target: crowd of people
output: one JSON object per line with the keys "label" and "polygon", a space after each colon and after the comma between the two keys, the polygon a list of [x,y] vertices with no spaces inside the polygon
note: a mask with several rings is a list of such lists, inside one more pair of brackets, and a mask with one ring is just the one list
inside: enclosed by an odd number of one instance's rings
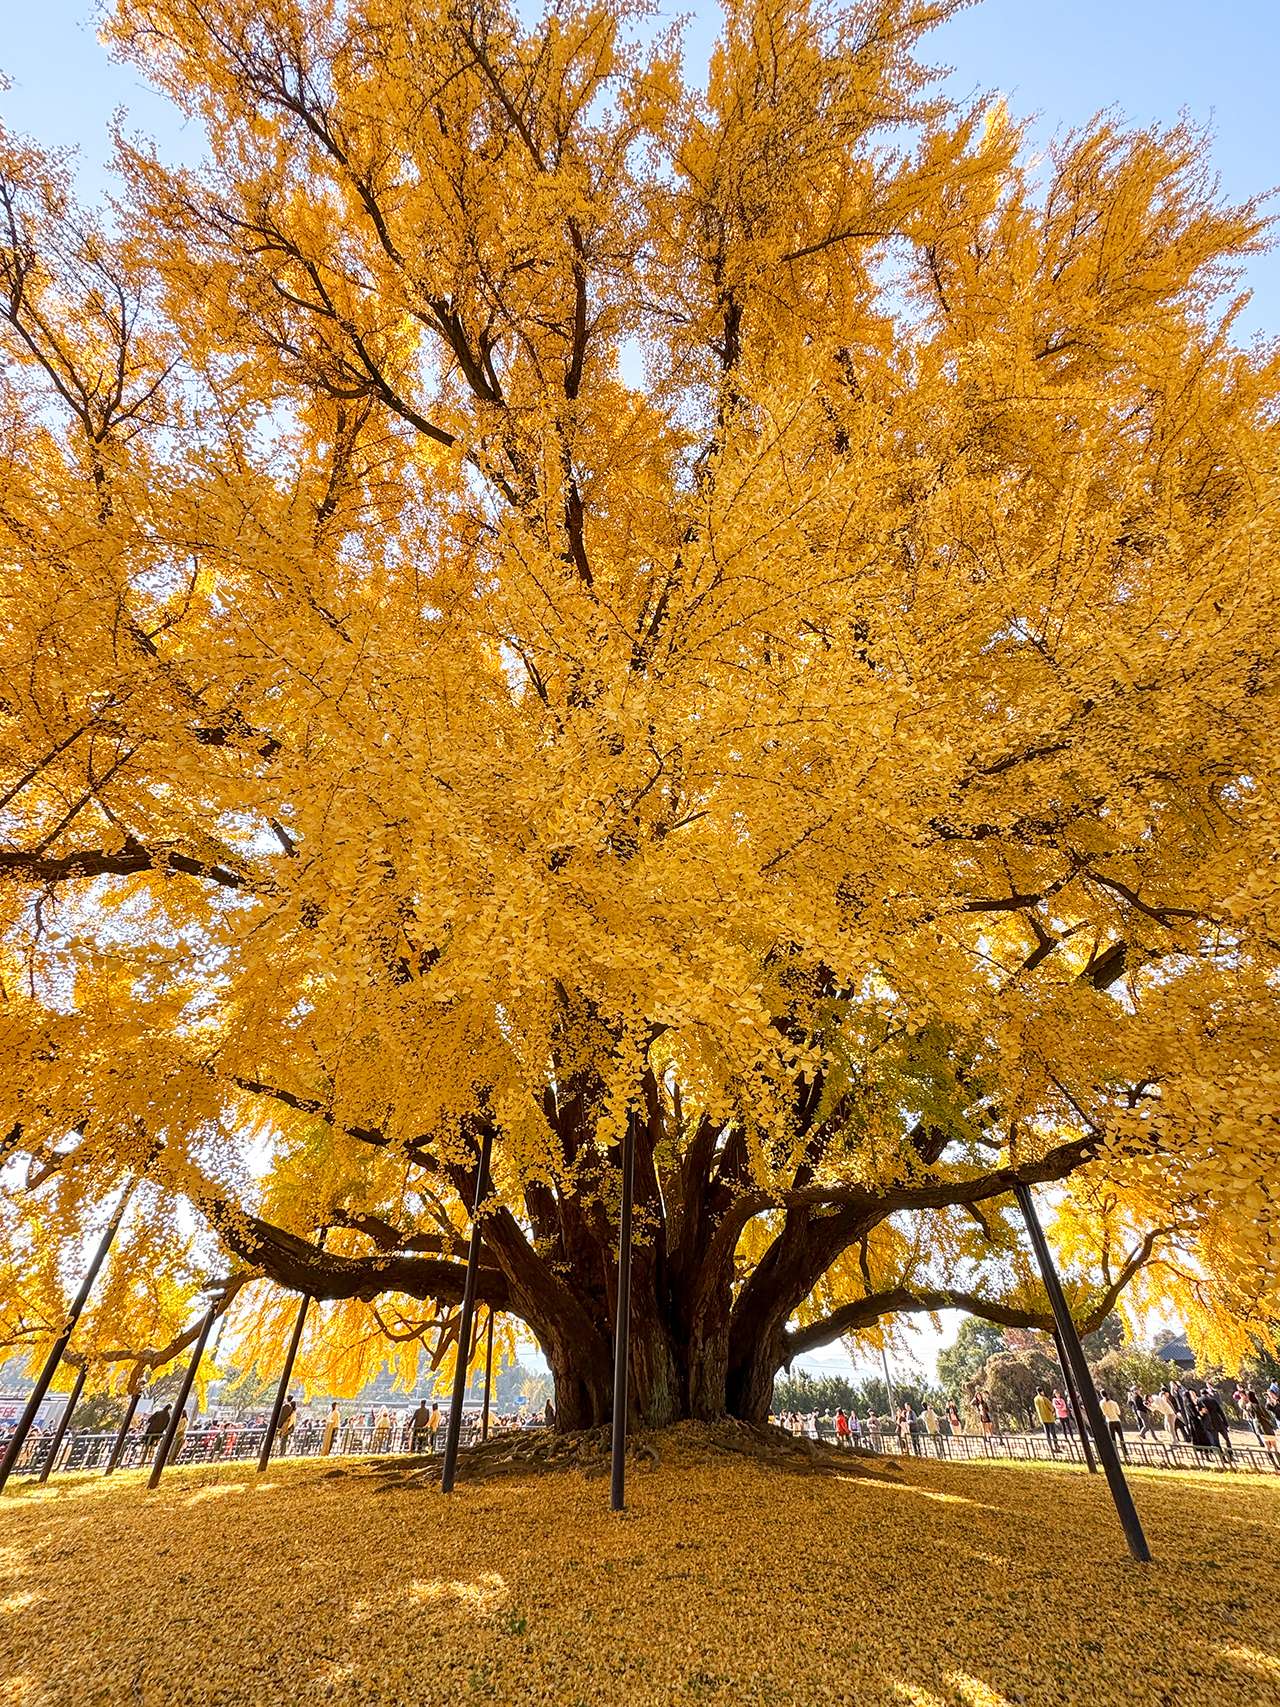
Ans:
{"label": "crowd of people", "polygon": [[[326,1456],[336,1452],[348,1453],[400,1451],[432,1454],[443,1448],[443,1424],[439,1403],[422,1401],[409,1413],[384,1405],[343,1410],[335,1399],[320,1415],[302,1414],[296,1394],[289,1394],[281,1407],[272,1449],[274,1456]],[[179,1415],[168,1463],[227,1460],[258,1453],[270,1421],[267,1413],[200,1417],[194,1404]],[[159,1403],[147,1413],[139,1413],[124,1441],[119,1463],[125,1468],[150,1466],[174,1416],[171,1403]],[[56,1468],[76,1467],[86,1459],[86,1449],[92,1442],[96,1468],[104,1464],[115,1430],[90,1436],[83,1430],[65,1434]],[[44,1426],[31,1429],[17,1467],[20,1472],[40,1468],[58,1430],[57,1416]],[[496,1432],[537,1426],[547,1420],[544,1413],[519,1412],[491,1417],[490,1428]],[[479,1430],[479,1418],[468,1412],[463,1420],[462,1441],[468,1445]],[[0,1453],[14,1430],[15,1420],[0,1424]]]}
{"label": "crowd of people", "polygon": [[[948,1399],[940,1412],[928,1398],[919,1410],[908,1402],[881,1416],[871,1409],[863,1419],[853,1407],[838,1407],[835,1414],[785,1412],[771,1420],[793,1434],[832,1441],[841,1448],[881,1451],[888,1445],[900,1452],[945,1454],[944,1440],[972,1432],[987,1438],[1006,1435],[989,1391],[975,1393],[970,1409],[971,1428],[966,1428],[957,1401]],[[1219,1392],[1207,1382],[1197,1388],[1173,1378],[1155,1394],[1144,1394],[1137,1385],[1130,1386],[1123,1403],[1099,1386],[1097,1399],[1109,1433],[1127,1459],[1128,1451],[1126,1405],[1140,1440],[1184,1443],[1229,1463],[1234,1455],[1230,1421]],[[1273,1381],[1263,1392],[1241,1385],[1231,1397],[1255,1441],[1280,1471],[1280,1385]],[[1071,1403],[1061,1389],[1041,1386],[1034,1396],[1035,1415],[1053,1454],[1060,1452],[1062,1441],[1074,1442],[1078,1427]]]}

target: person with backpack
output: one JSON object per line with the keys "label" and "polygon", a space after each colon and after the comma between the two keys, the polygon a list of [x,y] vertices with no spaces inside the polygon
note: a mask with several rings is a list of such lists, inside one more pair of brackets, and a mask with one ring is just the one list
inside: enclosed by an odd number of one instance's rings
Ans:
{"label": "person with backpack", "polygon": [[291,1437],[296,1423],[297,1407],[295,1397],[290,1393],[281,1409],[278,1425],[275,1446],[277,1456],[283,1457],[288,1454]]}

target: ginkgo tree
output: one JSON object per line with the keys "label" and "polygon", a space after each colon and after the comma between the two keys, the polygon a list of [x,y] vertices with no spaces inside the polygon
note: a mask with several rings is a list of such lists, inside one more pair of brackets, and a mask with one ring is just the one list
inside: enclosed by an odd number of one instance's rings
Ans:
{"label": "ginkgo tree", "polygon": [[1273,1192],[1280,1170],[1277,1081],[1277,358],[1233,341],[1235,269],[1266,240],[1264,210],[1221,201],[1201,135],[1097,120],[1035,162],[999,100],[949,106],[920,56],[952,0],[730,3],[704,86],[635,0],[553,5],[534,23],[493,0],[118,0],[105,35],[206,137],[205,164],[180,170],[121,133],[110,217],[77,206],[65,161],[6,135],[0,179],[3,992],[0,1101],[12,1253],[68,1248],[103,1192],[141,1173],[134,1265],[164,1267],[179,1203],[230,1267],[351,1311],[389,1310],[423,1330],[459,1300],[481,1140],[493,1143],[478,1297],[538,1336],[566,1427],[609,1415],[622,1129],[637,1127],[631,1390],[642,1419],[765,1414],[776,1370],[800,1349],[953,1304],[1016,1325],[1048,1319],[1011,1206],[1014,1182],[1056,1182],[1054,1234],[1084,1328],[1125,1298],[1170,1298],[1219,1350],[1276,1314]]}

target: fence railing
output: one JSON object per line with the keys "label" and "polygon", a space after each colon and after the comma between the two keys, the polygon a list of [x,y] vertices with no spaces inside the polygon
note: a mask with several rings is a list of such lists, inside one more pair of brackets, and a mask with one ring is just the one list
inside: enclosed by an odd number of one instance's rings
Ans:
{"label": "fence railing", "polygon": [[[416,1431],[408,1421],[385,1424],[352,1421],[340,1424],[325,1455],[326,1428],[295,1428],[283,1443],[278,1438],[272,1455],[294,1457],[394,1455],[418,1452],[426,1454],[443,1448],[443,1419],[433,1442],[426,1430]],[[172,1465],[212,1464],[258,1458],[265,1435],[265,1425],[229,1425],[225,1427],[189,1429],[168,1462]],[[102,1433],[81,1433],[65,1437],[49,1473],[90,1472],[106,1469],[116,1438],[115,1430]],[[127,1437],[117,1469],[141,1468],[152,1463],[161,1437],[133,1432]],[[39,1436],[31,1435],[12,1475],[40,1475],[52,1444],[52,1431]],[[480,1421],[463,1416],[461,1444],[473,1445],[480,1435]]]}
{"label": "fence railing", "polygon": [[[863,1453],[963,1461],[1005,1460],[1084,1463],[1084,1455],[1076,1435],[1062,1436],[1056,1449],[1041,1435],[907,1434],[862,1432],[851,1449]],[[297,1457],[390,1455],[432,1451],[443,1448],[443,1420],[434,1442],[407,1422],[385,1424],[350,1421],[339,1426],[325,1455],[326,1428],[297,1429],[274,1449],[277,1456]],[[1280,1474],[1280,1461],[1260,1446],[1233,1442],[1228,1452],[1165,1439],[1149,1440],[1126,1435],[1122,1449],[1127,1463],[1160,1469],[1192,1469]],[[263,1425],[234,1425],[189,1430],[169,1463],[186,1465],[211,1464],[258,1458],[266,1430]],[[88,1472],[105,1470],[116,1438],[115,1431],[67,1436],[50,1473]],[[133,1432],[127,1439],[117,1468],[143,1468],[152,1462],[160,1439]],[[52,1441],[52,1433],[31,1437],[12,1474],[36,1476],[43,1470]],[[463,1418],[461,1444],[473,1445],[480,1435],[479,1419]],[[824,1435],[826,1445],[837,1444]]]}
{"label": "fence railing", "polygon": [[[1005,1460],[1084,1463],[1084,1454],[1076,1435],[1061,1435],[1056,1450],[1043,1435],[931,1435],[926,1431],[900,1438],[894,1431],[875,1434],[864,1431],[853,1450],[899,1456],[936,1457],[956,1461]],[[1151,1468],[1223,1470],[1280,1475],[1280,1460],[1258,1445],[1244,1445],[1235,1440],[1226,1451],[1179,1441],[1141,1439],[1128,1434],[1120,1444],[1122,1461]]]}

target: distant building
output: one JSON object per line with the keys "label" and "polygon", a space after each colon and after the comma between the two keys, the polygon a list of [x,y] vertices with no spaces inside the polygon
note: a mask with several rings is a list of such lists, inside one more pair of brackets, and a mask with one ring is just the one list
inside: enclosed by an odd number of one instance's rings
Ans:
{"label": "distant building", "polygon": [[1168,1341],[1157,1349],[1157,1354],[1160,1358],[1173,1364],[1181,1370],[1195,1370],[1196,1358],[1188,1343],[1186,1336],[1182,1334]]}

